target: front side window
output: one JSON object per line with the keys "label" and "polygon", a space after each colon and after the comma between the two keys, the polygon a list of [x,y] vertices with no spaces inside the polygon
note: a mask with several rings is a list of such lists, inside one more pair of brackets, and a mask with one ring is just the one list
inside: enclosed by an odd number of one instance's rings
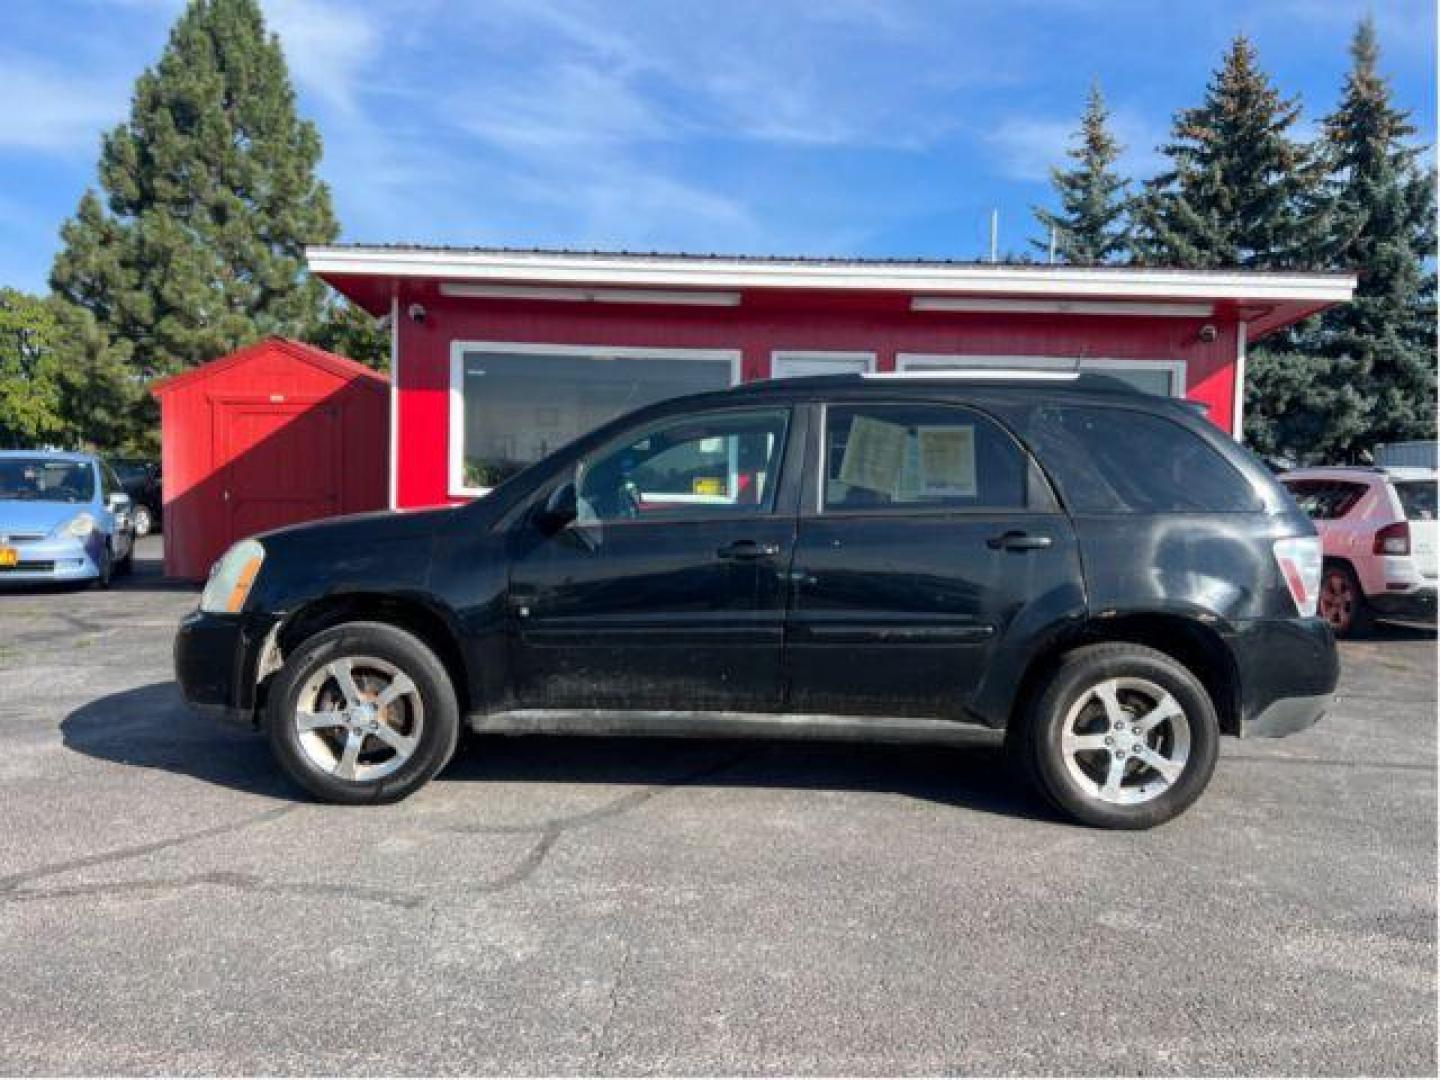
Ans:
{"label": "front side window", "polygon": [[0,500],[6,499],[83,503],[92,501],[95,490],[95,471],[89,463],[35,458],[10,458],[0,460]]}
{"label": "front side window", "polygon": [[788,418],[788,409],[716,413],[664,421],[578,464],[576,488],[580,522],[703,517],[715,515],[768,513],[773,507]]}
{"label": "front side window", "polygon": [[832,405],[826,412],[824,507],[827,512],[879,508],[926,510],[1022,509],[1027,503],[1027,458],[1011,438],[990,419],[963,407],[923,404]]}
{"label": "front side window", "polygon": [[734,362],[728,354],[692,352],[617,355],[580,350],[537,353],[462,349],[453,362],[452,390],[458,391],[458,414],[452,417],[452,440],[452,489],[470,491],[489,489],[576,438],[630,410],[671,397],[726,388],[733,382]]}
{"label": "front side window", "polygon": [[1365,485],[1347,481],[1327,480],[1292,480],[1282,481],[1302,511],[1313,520],[1334,520],[1344,517],[1355,506],[1366,491]]}
{"label": "front side window", "polygon": [[1197,513],[1245,512],[1261,510],[1264,506],[1246,478],[1202,437],[1170,419],[1135,409],[1100,406],[1042,406],[1031,412],[1025,436],[1074,512]]}

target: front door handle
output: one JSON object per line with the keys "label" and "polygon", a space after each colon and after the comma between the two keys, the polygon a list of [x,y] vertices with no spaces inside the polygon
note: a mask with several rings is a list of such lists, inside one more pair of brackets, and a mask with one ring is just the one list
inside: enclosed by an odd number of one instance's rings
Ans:
{"label": "front door handle", "polygon": [[779,544],[769,543],[763,543],[752,540],[739,540],[718,548],[717,555],[720,559],[733,560],[753,560],[776,557],[780,552]]}
{"label": "front door handle", "polygon": [[1031,535],[1021,530],[1010,530],[988,539],[986,544],[991,548],[1018,551],[1041,549],[1050,547],[1053,542],[1051,536],[1039,535]]}

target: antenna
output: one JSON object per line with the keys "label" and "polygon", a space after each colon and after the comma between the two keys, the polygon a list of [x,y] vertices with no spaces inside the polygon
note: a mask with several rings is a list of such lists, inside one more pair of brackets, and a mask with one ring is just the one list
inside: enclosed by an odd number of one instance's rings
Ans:
{"label": "antenna", "polygon": [[990,263],[995,264],[998,260],[998,208],[992,208],[990,223]]}

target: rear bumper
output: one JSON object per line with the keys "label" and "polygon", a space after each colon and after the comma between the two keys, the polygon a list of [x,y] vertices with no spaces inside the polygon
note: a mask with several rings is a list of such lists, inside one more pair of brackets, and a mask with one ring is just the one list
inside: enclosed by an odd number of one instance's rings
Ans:
{"label": "rear bumper", "polygon": [[1323,618],[1303,618],[1255,620],[1237,624],[1228,641],[1238,669],[1240,696],[1240,735],[1246,737],[1273,737],[1291,734],[1315,724],[1332,704],[1339,679],[1339,657],[1331,629]]}
{"label": "rear bumper", "polygon": [[1433,586],[1423,586],[1410,591],[1377,593],[1366,598],[1375,615],[1381,617],[1435,623],[1437,618],[1437,589]]}
{"label": "rear bumper", "polygon": [[182,619],[177,630],[173,648],[175,674],[184,699],[194,711],[204,716],[251,728],[257,727],[257,673],[260,654],[274,621],[267,617],[214,615],[195,610]]}

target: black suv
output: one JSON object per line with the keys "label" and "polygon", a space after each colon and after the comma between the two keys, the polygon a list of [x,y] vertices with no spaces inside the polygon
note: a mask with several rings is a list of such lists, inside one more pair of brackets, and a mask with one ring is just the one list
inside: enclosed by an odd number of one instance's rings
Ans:
{"label": "black suv", "polygon": [[1331,631],[1314,613],[1322,557],[1312,525],[1259,462],[1184,404],[1142,394],[1104,376],[1017,373],[979,377],[841,376],[774,381],[652,405],[593,431],[462,508],[319,521],[240,542],[217,563],[197,611],[183,619],[176,642],[177,675],[191,704],[263,727],[284,771],[321,799],[354,804],[397,800],[418,789],[452,757],[462,722],[479,731],[753,732],[938,737],[964,721],[1004,730],[1014,760],[1061,809],[1091,825],[1142,829],[1173,817],[1196,799],[1212,777],[1220,735],[1282,735],[1314,723],[1330,701],[1339,673]]}

